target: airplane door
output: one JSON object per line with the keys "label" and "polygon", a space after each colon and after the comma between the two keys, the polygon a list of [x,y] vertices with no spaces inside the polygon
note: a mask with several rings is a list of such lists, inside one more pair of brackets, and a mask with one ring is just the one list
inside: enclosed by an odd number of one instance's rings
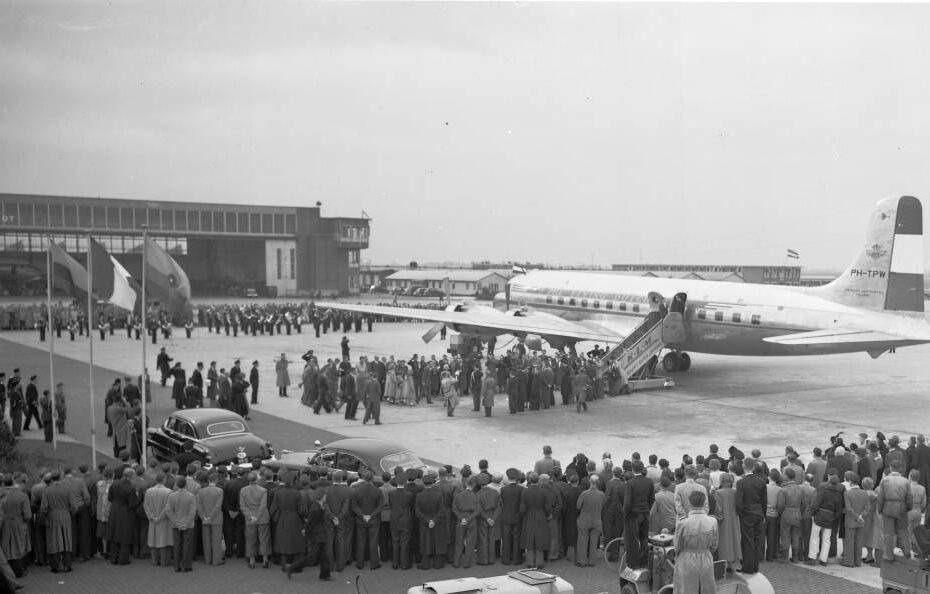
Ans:
{"label": "airplane door", "polygon": [[687,297],[686,293],[678,293],[673,297],[668,313],[665,317],[662,323],[662,339],[665,344],[673,345],[683,343],[687,338],[687,333],[684,324],[684,314]]}

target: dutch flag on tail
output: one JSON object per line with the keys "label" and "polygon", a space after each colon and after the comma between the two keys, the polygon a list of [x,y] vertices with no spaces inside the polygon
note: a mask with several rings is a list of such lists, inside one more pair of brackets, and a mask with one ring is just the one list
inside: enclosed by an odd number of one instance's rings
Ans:
{"label": "dutch flag on tail", "polygon": [[796,250],[792,249],[788,248],[790,249],[787,249],[786,257],[792,259],[799,259],[799,254]]}

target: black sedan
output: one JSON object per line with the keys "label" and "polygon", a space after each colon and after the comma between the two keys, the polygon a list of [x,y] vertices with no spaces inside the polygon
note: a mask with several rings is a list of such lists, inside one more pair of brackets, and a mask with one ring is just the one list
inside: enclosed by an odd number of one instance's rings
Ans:
{"label": "black sedan", "polygon": [[183,451],[184,444],[190,440],[193,444],[193,451],[203,462],[205,466],[232,463],[240,463],[264,459],[275,454],[271,443],[251,433],[244,419],[236,413],[221,408],[196,408],[178,410],[171,414],[160,427],[148,429],[148,442],[154,456],[161,461],[170,461]]}
{"label": "black sedan", "polygon": [[393,473],[395,467],[421,469],[425,471],[430,469],[418,456],[400,443],[374,438],[348,438],[334,441],[318,449],[298,452],[282,452],[280,456],[264,460],[263,465],[277,472],[285,468],[298,471],[305,469],[324,471],[339,469],[347,472],[351,481],[357,478],[359,471],[367,469],[378,475],[385,472]]}

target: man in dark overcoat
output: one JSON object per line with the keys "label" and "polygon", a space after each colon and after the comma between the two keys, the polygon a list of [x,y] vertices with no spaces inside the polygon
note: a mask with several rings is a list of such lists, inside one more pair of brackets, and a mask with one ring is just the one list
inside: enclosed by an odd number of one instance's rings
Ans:
{"label": "man in dark overcoat", "polygon": [[423,476],[423,482],[426,488],[416,496],[414,507],[419,526],[419,542],[421,557],[420,569],[442,569],[445,564],[445,558],[448,548],[448,529],[446,525],[446,511],[443,501],[443,494],[436,485],[436,475],[431,472]]}

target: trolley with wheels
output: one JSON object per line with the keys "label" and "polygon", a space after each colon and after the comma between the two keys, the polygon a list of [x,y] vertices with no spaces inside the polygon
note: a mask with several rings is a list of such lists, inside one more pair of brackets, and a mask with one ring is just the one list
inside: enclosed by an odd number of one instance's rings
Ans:
{"label": "trolley with wheels", "polygon": [[[633,569],[625,565],[625,554],[620,557],[618,568],[620,594],[673,594],[674,590],[673,586],[675,559],[674,537],[670,534],[661,533],[648,536],[648,564],[646,568]],[[715,577],[718,594],[774,594],[774,590],[769,581],[761,573],[751,574],[727,574],[725,561],[719,561],[714,564]],[[605,561],[607,550],[612,542],[605,549]]]}

